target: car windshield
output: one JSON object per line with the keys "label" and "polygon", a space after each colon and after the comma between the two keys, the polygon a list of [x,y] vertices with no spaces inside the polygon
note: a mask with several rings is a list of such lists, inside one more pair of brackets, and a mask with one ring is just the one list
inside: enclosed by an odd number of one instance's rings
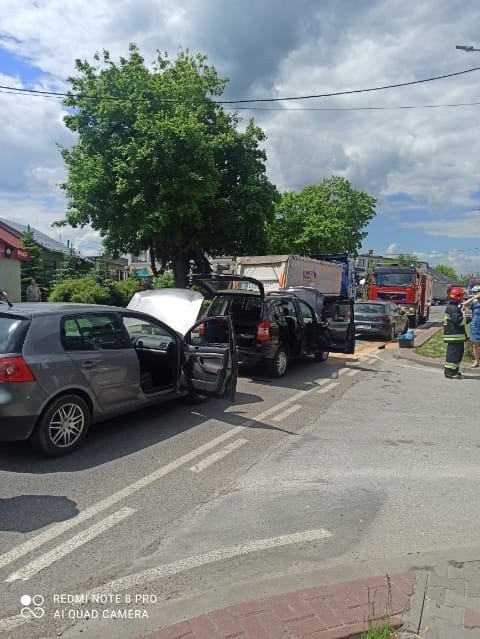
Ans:
{"label": "car windshield", "polygon": [[380,304],[370,304],[367,303],[363,304],[356,304],[353,311],[357,314],[385,314],[386,310],[385,306]]}
{"label": "car windshield", "polygon": [[375,284],[379,286],[405,286],[411,284],[413,280],[413,273],[384,273],[380,272],[375,274]]}

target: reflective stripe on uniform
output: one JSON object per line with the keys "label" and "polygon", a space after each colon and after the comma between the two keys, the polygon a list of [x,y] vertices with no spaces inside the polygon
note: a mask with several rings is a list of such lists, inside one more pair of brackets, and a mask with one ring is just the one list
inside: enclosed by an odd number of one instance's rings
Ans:
{"label": "reflective stripe on uniform", "polygon": [[446,335],[448,336],[444,336],[444,342],[462,342],[466,341],[466,336],[464,335]]}
{"label": "reflective stripe on uniform", "polygon": [[449,369],[457,370],[460,367],[457,364],[445,363],[444,368]]}

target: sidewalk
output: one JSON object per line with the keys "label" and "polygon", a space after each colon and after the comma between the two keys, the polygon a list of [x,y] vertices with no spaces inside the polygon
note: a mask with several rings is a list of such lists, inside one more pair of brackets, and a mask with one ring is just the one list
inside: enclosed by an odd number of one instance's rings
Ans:
{"label": "sidewalk", "polygon": [[367,626],[368,619],[383,619],[388,610],[391,626],[399,628],[396,638],[405,639],[480,639],[480,560],[462,561],[451,560],[447,563],[436,567],[425,567],[397,574],[308,588],[278,596],[237,604],[192,618],[143,636],[142,639],[358,639]]}

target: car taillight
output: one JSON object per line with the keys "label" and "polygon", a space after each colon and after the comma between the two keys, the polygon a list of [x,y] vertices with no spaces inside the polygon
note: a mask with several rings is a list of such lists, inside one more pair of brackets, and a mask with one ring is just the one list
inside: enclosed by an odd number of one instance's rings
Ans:
{"label": "car taillight", "polygon": [[204,337],[205,335],[205,322],[202,321],[196,328],[196,331],[200,337]]}
{"label": "car taillight", "polygon": [[270,323],[269,321],[260,322],[257,328],[257,333],[256,337],[257,341],[266,341],[270,339]]}
{"label": "car taillight", "polygon": [[32,372],[22,357],[18,356],[16,357],[8,357],[0,358],[0,382],[31,382],[36,380]]}
{"label": "car taillight", "polygon": [[378,318],[379,321],[387,321],[391,318],[387,315],[379,315]]}

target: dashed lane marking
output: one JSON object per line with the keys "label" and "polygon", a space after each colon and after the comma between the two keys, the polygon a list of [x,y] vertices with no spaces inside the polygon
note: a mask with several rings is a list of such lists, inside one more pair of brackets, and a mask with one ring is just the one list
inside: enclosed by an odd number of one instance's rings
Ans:
{"label": "dashed lane marking", "polygon": [[328,392],[337,386],[338,386],[338,382],[333,382],[328,385],[318,390],[318,393],[323,394]]}
{"label": "dashed lane marking", "polygon": [[248,440],[246,439],[239,438],[226,446],[220,450],[207,457],[194,466],[190,467],[190,471],[197,473],[201,472],[213,464],[222,459],[242,446],[248,443]]}
{"label": "dashed lane marking", "polygon": [[83,531],[47,553],[32,561],[17,571],[9,575],[4,582],[12,582],[20,580],[26,581],[44,569],[100,535],[120,522],[133,514],[135,510],[131,508],[123,508]]}
{"label": "dashed lane marking", "polygon": [[295,404],[281,413],[273,417],[273,421],[277,422],[281,421],[285,419],[289,416],[297,411],[303,407],[299,404]]}

